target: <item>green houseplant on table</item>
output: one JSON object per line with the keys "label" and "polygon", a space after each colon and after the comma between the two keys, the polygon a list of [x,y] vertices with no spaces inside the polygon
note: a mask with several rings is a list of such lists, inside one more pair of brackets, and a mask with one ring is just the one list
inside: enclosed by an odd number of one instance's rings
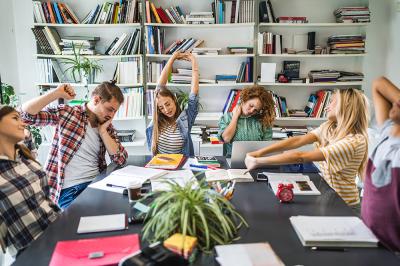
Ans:
{"label": "green houseplant on table", "polygon": [[170,191],[160,193],[155,199],[146,217],[142,233],[143,239],[152,242],[160,241],[164,240],[175,233],[179,233],[196,237],[198,241],[198,246],[200,250],[207,252],[211,251],[215,245],[222,245],[231,243],[235,240],[239,239],[238,235],[238,231],[244,224],[247,228],[248,225],[244,218],[237,212],[232,204],[221,195],[210,188],[205,182],[201,182],[197,189],[193,189],[193,183],[189,182],[183,187],[176,183],[168,182],[171,187]]}

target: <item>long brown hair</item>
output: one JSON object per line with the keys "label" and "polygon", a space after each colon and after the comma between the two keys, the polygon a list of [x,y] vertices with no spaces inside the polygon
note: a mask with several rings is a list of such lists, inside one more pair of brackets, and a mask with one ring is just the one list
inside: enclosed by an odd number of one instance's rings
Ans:
{"label": "long brown hair", "polygon": [[[151,150],[153,154],[156,154],[158,149],[158,142],[159,136],[162,131],[166,127],[170,124],[172,119],[175,121],[179,116],[182,112],[178,104],[176,97],[172,91],[165,86],[157,86],[155,93],[155,100],[153,110],[153,128],[152,141]],[[176,107],[176,112],[173,118],[169,118],[160,112],[158,105],[158,101],[159,97],[168,97],[172,99]]]}
{"label": "long brown hair", "polygon": [[[367,132],[369,117],[369,105],[367,97],[359,89],[348,88],[350,89],[339,89],[334,91],[337,98],[336,121],[329,120],[326,122],[328,126],[321,132],[323,140],[332,140],[337,141],[345,137],[350,134],[360,134],[364,137],[368,144],[368,136]],[[367,149],[364,155],[363,161],[358,170],[360,177],[362,174],[366,165],[368,157],[368,146],[367,144]],[[323,147],[330,143],[321,143]]]}
{"label": "long brown hair", "polygon": [[[15,144],[15,149],[19,149],[20,151],[26,158],[36,161],[35,157],[33,156],[31,152],[25,145],[16,143],[18,144]],[[3,117],[4,117],[14,112],[18,112],[13,107],[5,105],[0,105],[0,124]]]}
{"label": "long brown hair", "polygon": [[273,102],[272,94],[261,86],[254,85],[256,86],[250,86],[243,89],[240,94],[240,99],[242,103],[244,103],[251,99],[258,98],[262,105],[260,112],[258,115],[260,123],[265,127],[271,127],[273,122],[275,119],[274,100]]}

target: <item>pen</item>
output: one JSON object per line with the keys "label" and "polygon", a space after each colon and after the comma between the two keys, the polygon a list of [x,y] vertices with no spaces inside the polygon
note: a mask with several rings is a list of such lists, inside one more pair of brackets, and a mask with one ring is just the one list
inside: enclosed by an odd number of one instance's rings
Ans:
{"label": "pen", "polygon": [[209,168],[205,165],[201,165],[189,164],[190,167],[198,168],[203,169],[207,169]]}
{"label": "pen", "polygon": [[314,251],[338,251],[343,252],[348,250],[344,248],[334,247],[311,247],[311,250]]}
{"label": "pen", "polygon": [[115,185],[107,183],[106,186],[111,187],[124,188],[124,189],[127,187],[116,185]]}

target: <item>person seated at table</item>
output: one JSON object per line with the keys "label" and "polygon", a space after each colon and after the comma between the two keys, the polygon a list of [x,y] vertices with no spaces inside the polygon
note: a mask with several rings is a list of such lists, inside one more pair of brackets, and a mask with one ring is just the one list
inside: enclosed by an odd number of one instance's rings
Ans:
{"label": "person seated at table", "polygon": [[[364,94],[359,90],[355,89],[344,89],[335,91],[327,108],[327,115],[328,121],[306,135],[293,137],[287,139],[259,150],[247,154],[245,162],[248,169],[253,169],[268,165],[281,164],[301,163],[314,161],[319,162],[322,173],[325,180],[358,215],[360,211],[360,198],[356,183],[356,179],[357,175],[361,176],[365,168],[368,152],[368,139],[367,130],[369,118],[368,109],[368,100]],[[294,149],[316,142],[317,148],[311,151],[292,151],[266,157],[261,157],[271,153]]]}
{"label": "person seated at table", "polygon": [[114,116],[125,99],[119,87],[113,81],[100,83],[93,91],[90,101],[82,105],[72,106],[62,104],[54,107],[45,107],[50,103],[60,98],[70,100],[75,98],[75,91],[70,85],[64,84],[49,92],[22,105],[22,119],[28,124],[42,126],[50,125],[56,127],[52,145],[46,165],[46,171],[49,177],[50,193],[52,200],[65,210],[72,202],[90,183],[96,176],[106,168],[105,152],[108,152],[112,161],[120,166],[126,164],[127,152],[121,144],[111,123]]}
{"label": "person seated at table", "polygon": [[4,253],[6,248],[12,251],[10,254],[23,250],[47,228],[49,224],[55,221],[60,210],[50,199],[49,187],[46,173],[42,169],[41,165],[36,161],[28,148],[19,142],[25,139],[24,131],[25,127],[25,123],[21,120],[20,115],[14,108],[4,105],[0,105],[0,215],[0,243]]}
{"label": "person seated at table", "polygon": [[[198,66],[196,57],[190,53],[184,53],[176,52],[170,58],[161,73],[155,93],[153,117],[152,121],[146,130],[147,144],[153,155],[158,154],[182,154],[185,156],[194,156],[194,151],[193,144],[190,133],[198,112],[199,73]],[[191,91],[189,96],[188,105],[185,110],[181,110],[176,97],[173,92],[166,87],[169,75],[172,71],[172,67],[175,60],[183,60],[191,62],[192,66],[192,72]]]}
{"label": "person seated at table", "polygon": [[380,133],[376,143],[377,144],[370,154],[364,177],[364,191],[361,212],[362,219],[365,223],[374,233],[383,245],[393,251],[400,252],[400,89],[387,79],[382,77],[373,82],[372,93],[376,119],[377,123],[380,128]]}
{"label": "person seated at table", "polygon": [[224,143],[224,155],[230,158],[232,150],[232,143],[235,141],[264,141],[272,139],[272,124],[275,118],[274,103],[271,93],[260,86],[251,86],[245,88],[241,91],[239,100],[232,112],[225,113],[219,120],[219,134],[220,138]]}

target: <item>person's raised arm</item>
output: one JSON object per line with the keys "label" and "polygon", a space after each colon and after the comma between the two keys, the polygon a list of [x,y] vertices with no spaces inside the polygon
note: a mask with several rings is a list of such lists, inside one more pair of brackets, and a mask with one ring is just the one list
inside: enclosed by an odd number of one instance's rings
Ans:
{"label": "person's raised arm", "polygon": [[21,110],[31,115],[35,115],[37,114],[45,107],[50,103],[60,98],[62,98],[68,100],[74,99],[75,95],[76,95],[74,90],[71,85],[67,84],[61,84],[63,85],[59,85],[56,89],[49,92],[43,95],[33,99],[25,103],[21,106]]}
{"label": "person's raised arm", "polygon": [[267,154],[272,153],[284,151],[292,149],[295,149],[308,144],[311,144],[317,141],[318,139],[316,135],[312,133],[308,133],[307,135],[301,136],[290,137],[290,138],[283,140],[256,151],[248,153],[249,156],[256,157],[260,157]]}
{"label": "person's raised arm", "polygon": [[373,81],[372,89],[372,93],[374,105],[376,119],[379,126],[383,124],[389,117],[389,112],[393,104],[396,104],[396,102],[400,101],[400,92],[399,88],[394,85],[391,81],[384,77],[381,77]]}
{"label": "person's raised arm", "polygon": [[199,69],[197,59],[192,53],[191,53],[187,55],[188,59],[191,61],[192,65],[192,77],[191,88],[191,92],[196,95],[197,95],[199,91]]}

